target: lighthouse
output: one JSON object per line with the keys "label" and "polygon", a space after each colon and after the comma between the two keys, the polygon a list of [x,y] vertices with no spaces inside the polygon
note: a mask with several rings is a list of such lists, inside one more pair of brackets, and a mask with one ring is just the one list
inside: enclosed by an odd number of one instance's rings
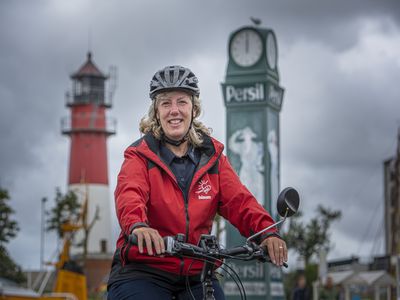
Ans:
{"label": "lighthouse", "polygon": [[[112,107],[112,98],[115,88],[115,69],[111,69],[109,75],[105,75],[94,63],[91,52],[88,52],[86,62],[75,72],[71,75],[72,87],[66,94],[66,105],[70,111],[70,116],[62,119],[62,133],[70,137],[70,147],[68,177],[68,189],[74,191],[81,203],[85,205],[86,234],[79,231],[74,242],[82,242],[83,238],[88,237],[83,251],[87,258],[103,257],[104,258],[111,257],[112,248],[110,203],[109,192],[107,146],[107,138],[115,133],[116,121],[106,116],[106,111]],[[82,253],[82,247],[79,252]]]}

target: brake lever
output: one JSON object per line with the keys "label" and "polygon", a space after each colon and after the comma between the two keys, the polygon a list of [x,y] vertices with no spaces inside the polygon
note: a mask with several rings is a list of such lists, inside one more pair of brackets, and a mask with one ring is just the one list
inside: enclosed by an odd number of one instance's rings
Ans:
{"label": "brake lever", "polygon": [[[272,264],[272,262],[268,252],[258,245],[254,243],[253,242],[251,246],[253,247],[254,251],[249,260],[250,260],[255,257],[260,261],[264,263],[267,262]],[[285,262],[282,263],[283,267],[288,268],[288,264]]]}

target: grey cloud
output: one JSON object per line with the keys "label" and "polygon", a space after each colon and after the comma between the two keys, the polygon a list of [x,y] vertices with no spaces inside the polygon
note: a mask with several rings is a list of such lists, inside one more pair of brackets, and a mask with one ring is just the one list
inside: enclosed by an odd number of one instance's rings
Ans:
{"label": "grey cloud", "polygon": [[[110,115],[118,118],[118,135],[109,139],[110,190],[113,190],[124,147],[140,136],[136,126],[148,107],[148,83],[154,72],[164,65],[178,63],[191,66],[201,80],[205,124],[212,126],[217,137],[223,140],[225,131],[224,112],[219,84],[223,79],[226,67],[228,35],[238,27],[250,24],[249,16],[261,17],[264,26],[273,28],[276,32],[279,46],[281,83],[286,90],[283,109],[281,115],[282,185],[296,185],[304,195],[304,206],[310,215],[317,204],[323,202],[335,208],[349,207],[342,221],[335,228],[335,234],[343,237],[356,236],[354,248],[362,232],[353,226],[354,214],[368,215],[378,198],[382,199],[382,190],[374,187],[381,184],[380,162],[392,153],[398,118],[397,90],[398,66],[385,62],[379,63],[377,72],[388,76],[373,77],[369,74],[344,75],[337,67],[337,57],[357,46],[366,20],[380,23],[382,33],[393,30],[393,36],[398,36],[399,4],[395,1],[344,1],[326,2],[309,0],[300,2],[286,1],[206,1],[191,3],[152,0],[145,2],[71,1],[65,2],[43,1],[28,2],[24,1],[0,2],[0,99],[2,106],[0,113],[0,184],[9,189],[22,230],[17,239],[10,244],[16,259],[26,266],[31,266],[39,246],[33,246],[31,257],[26,257],[19,249],[39,236],[40,199],[44,196],[53,198],[55,186],[65,187],[68,160],[69,140],[60,134],[60,119],[69,113],[64,106],[64,91],[70,87],[69,75],[84,62],[88,44],[88,33],[91,32],[91,46],[96,64],[106,73],[110,64],[117,65],[119,70],[118,86]],[[48,249],[55,247],[55,239],[49,237]]]}

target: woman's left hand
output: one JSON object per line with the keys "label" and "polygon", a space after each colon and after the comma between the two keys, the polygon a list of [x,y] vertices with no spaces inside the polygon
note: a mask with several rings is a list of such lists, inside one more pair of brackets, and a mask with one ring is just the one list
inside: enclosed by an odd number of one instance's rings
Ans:
{"label": "woman's left hand", "polygon": [[260,246],[266,248],[267,250],[272,263],[278,266],[282,266],[284,261],[285,263],[287,260],[287,249],[285,241],[275,236],[271,236],[263,240]]}

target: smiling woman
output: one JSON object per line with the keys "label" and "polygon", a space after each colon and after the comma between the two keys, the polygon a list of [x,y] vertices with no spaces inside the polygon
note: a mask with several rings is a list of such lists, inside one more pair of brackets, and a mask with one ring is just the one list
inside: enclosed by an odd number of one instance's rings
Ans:
{"label": "smiling woman", "polygon": [[[109,299],[170,299],[174,296],[179,299],[201,299],[203,291],[201,280],[202,262],[188,258],[178,258],[164,255],[165,247],[163,237],[181,234],[186,242],[197,244],[203,234],[209,234],[215,217],[217,213],[227,219],[246,237],[271,225],[273,220],[256,199],[241,182],[223,152],[224,145],[210,136],[209,130],[198,120],[201,110],[197,78],[189,69],[179,66],[170,66],[156,72],[151,82],[150,89],[151,104],[147,115],[140,121],[140,131],[145,135],[126,149],[124,162],[121,168],[115,193],[116,210],[121,230],[108,284]],[[258,240],[262,247],[268,247],[269,255],[276,265],[281,266],[287,258],[287,251],[285,243],[277,234],[274,228]],[[218,281],[214,275],[213,284],[215,299],[226,299]],[[135,236],[138,245],[130,244],[131,236]]]}

